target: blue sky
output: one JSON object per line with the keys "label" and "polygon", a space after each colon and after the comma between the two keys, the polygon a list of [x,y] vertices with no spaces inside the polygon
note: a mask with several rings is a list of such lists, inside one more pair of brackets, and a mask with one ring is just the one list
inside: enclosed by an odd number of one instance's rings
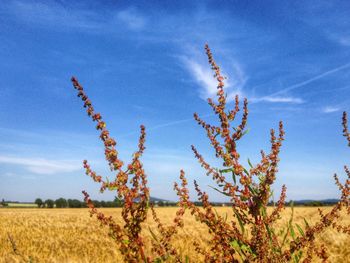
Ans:
{"label": "blue sky", "polygon": [[192,113],[197,112],[211,123],[216,121],[205,99],[214,95],[216,86],[203,49],[205,43],[209,43],[217,62],[227,77],[227,92],[232,99],[235,94],[248,98],[250,113],[248,124],[250,131],[238,145],[244,164],[248,157],[254,162],[258,162],[260,149],[269,150],[269,129],[277,127],[279,119],[285,122],[286,140],[282,148],[280,168],[275,188],[278,193],[282,183],[287,185],[287,199],[322,198],[335,198],[339,195],[332,176],[336,171],[343,180],[342,166],[349,163],[349,150],[342,134],[341,119],[342,111],[349,111],[350,67],[350,19],[347,13],[350,8],[349,1],[284,1],[130,1],[4,1],[0,5],[0,197],[8,200],[31,201],[37,197],[48,198],[82,198],[81,190],[85,189],[96,199],[112,199],[113,194],[98,194],[99,186],[83,174],[82,159],[88,159],[94,169],[105,176],[112,176],[104,160],[103,148],[93,124],[86,114],[70,83],[72,74],[78,78],[93,102],[96,110],[101,113],[117,143],[122,159],[127,161],[137,146],[139,124],[145,124],[147,133],[146,150],[143,159],[153,196],[173,200],[177,199],[172,187],[182,167],[190,181],[196,179],[203,188],[209,192],[212,200],[224,200],[207,186],[213,184],[194,158],[189,145],[194,144],[209,162],[218,164],[204,132],[192,119]]}

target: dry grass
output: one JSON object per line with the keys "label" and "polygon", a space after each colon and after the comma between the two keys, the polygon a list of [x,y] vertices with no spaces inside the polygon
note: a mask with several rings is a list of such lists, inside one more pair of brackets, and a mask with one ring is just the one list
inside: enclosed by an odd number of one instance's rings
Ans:
{"label": "dry grass", "polygon": [[33,208],[37,207],[37,205],[33,203],[7,203],[8,207],[25,208]]}
{"label": "dry grass", "polygon": [[[20,256],[15,255],[8,240],[7,233],[11,234],[16,243],[19,252],[27,258],[31,256],[35,262],[123,262],[113,240],[108,237],[108,229],[100,226],[95,218],[90,218],[87,209],[15,209],[7,208],[0,210],[0,262],[22,262]],[[185,228],[181,230],[174,240],[175,245],[183,256],[188,255],[193,260],[190,262],[200,262],[201,258],[196,258],[192,244],[194,240],[202,240],[203,244],[208,238],[207,227],[196,222],[192,216],[185,213]],[[330,262],[350,262],[350,237],[329,229],[321,237],[327,246],[331,255]],[[299,208],[295,209],[295,223],[303,224],[303,216],[312,224],[318,219],[317,208]],[[177,208],[157,208],[158,215],[164,223],[171,221],[175,214]],[[112,215],[116,218],[120,218],[121,209],[112,209],[106,208],[101,210],[108,215]],[[278,223],[285,226],[289,218],[291,208],[287,208],[283,214],[283,218]],[[144,228],[150,239],[148,229],[149,225],[155,231],[155,224],[149,220]],[[228,213],[230,219],[230,208],[216,208],[219,214]],[[344,223],[350,224],[350,218],[345,218]]]}

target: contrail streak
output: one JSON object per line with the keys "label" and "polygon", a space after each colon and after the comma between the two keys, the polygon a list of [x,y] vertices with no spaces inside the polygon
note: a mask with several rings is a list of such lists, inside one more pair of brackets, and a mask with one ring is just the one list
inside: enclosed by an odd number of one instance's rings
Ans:
{"label": "contrail streak", "polygon": [[[165,127],[177,125],[183,123],[184,123],[195,120],[193,119],[195,118],[189,118],[187,119],[177,120],[160,124],[147,128],[146,126],[146,131],[155,130]],[[124,134],[118,137],[120,137],[120,138],[129,136],[130,135],[136,134],[139,132],[131,132],[129,133]],[[202,118],[214,116],[214,114],[207,114],[200,117],[202,117]]]}
{"label": "contrail streak", "polygon": [[332,74],[350,67],[350,63],[348,63],[333,69],[320,74],[314,77],[302,82],[292,85],[274,93],[268,95],[269,97],[279,95],[288,91],[293,90],[306,85],[317,80]]}
{"label": "contrail streak", "polygon": [[[292,85],[281,90],[264,97],[260,98],[255,98],[256,102],[262,101],[268,99],[273,100],[275,95],[279,95],[288,91],[293,90],[306,85],[315,81],[342,70],[346,69],[350,67],[350,63],[348,63],[333,69],[329,70],[314,77],[299,83]],[[153,126],[149,128],[147,128],[148,131],[153,130],[159,129],[165,127],[176,125],[183,123],[185,123],[193,120],[193,118],[188,118],[190,119],[185,119],[173,121]],[[138,132],[130,132],[132,133],[128,133],[121,136],[119,137],[125,137],[129,135],[135,134]],[[203,117],[209,117],[215,115],[213,114],[208,114],[206,115],[201,116]],[[275,99],[285,100],[287,99],[285,98],[277,98]],[[290,98],[286,98],[289,100],[290,100]],[[301,99],[298,99],[298,103],[299,101]],[[253,98],[253,102],[254,104],[254,100]]]}

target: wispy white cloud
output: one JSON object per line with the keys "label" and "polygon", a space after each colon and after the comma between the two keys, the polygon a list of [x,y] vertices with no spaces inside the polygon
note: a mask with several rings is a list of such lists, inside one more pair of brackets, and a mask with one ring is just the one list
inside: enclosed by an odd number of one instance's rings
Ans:
{"label": "wispy white cloud", "polygon": [[279,103],[284,103],[297,104],[301,104],[305,102],[300,98],[295,97],[291,97],[271,96],[263,96],[265,97],[255,98],[250,98],[250,102],[255,103],[262,102]]}
{"label": "wispy white cloud", "polygon": [[[204,99],[214,96],[216,92],[216,88],[217,84],[216,80],[212,77],[212,73],[210,69],[203,66],[198,63],[197,62],[186,57],[185,56],[182,60],[186,67],[186,68],[190,73],[197,83],[201,86],[200,93],[201,98]],[[229,87],[229,83],[226,83],[226,87]]]}
{"label": "wispy white cloud", "polygon": [[145,16],[135,8],[131,7],[121,11],[113,10],[104,13],[104,15],[89,8],[88,5],[80,4],[79,5],[62,3],[54,1],[45,1],[41,2],[37,1],[14,0],[6,3],[0,6],[0,13],[6,14],[10,17],[13,17],[27,24],[38,26],[49,27],[61,31],[66,31],[77,30],[86,33],[99,34],[108,33],[110,34],[124,28],[136,31],[143,29],[147,25],[147,20]]}
{"label": "wispy white cloud", "polygon": [[331,113],[340,111],[340,108],[331,106],[327,106],[326,108],[325,106],[322,110],[323,113]]}
{"label": "wispy white cloud", "polygon": [[132,30],[139,30],[143,28],[146,24],[146,19],[138,12],[134,8],[131,8],[118,12],[117,17],[121,22],[125,23],[128,28]]}
{"label": "wispy white cloud", "polygon": [[350,34],[349,27],[350,25],[348,17],[348,1],[318,1],[317,4],[309,2],[309,4],[303,2],[303,10],[305,13],[305,15],[300,17],[306,24],[311,25],[314,29],[318,31],[318,34],[323,35],[330,40],[335,42],[338,44],[346,46],[350,46]]}
{"label": "wispy white cloud", "polygon": [[90,30],[96,29],[101,27],[98,17],[92,11],[88,11],[83,9],[75,9],[67,8],[63,5],[52,1],[48,2],[30,1],[26,1],[16,0],[4,4],[1,8],[2,11],[14,16],[23,21],[27,23],[35,24],[45,26],[52,26],[57,28],[61,30],[69,28],[79,29]]}
{"label": "wispy white cloud", "polygon": [[[343,65],[324,72],[311,78],[282,89],[276,92],[270,94],[266,96],[258,97],[254,97],[250,98],[250,102],[255,103],[261,102],[280,103],[301,104],[305,101],[301,98],[289,96],[281,96],[281,95],[309,84],[315,81],[345,69],[350,68],[350,63],[348,63]],[[326,113],[335,112],[335,108],[326,108],[322,111]]]}
{"label": "wispy white cloud", "polygon": [[[208,65],[201,64],[195,60],[184,56],[181,59],[185,67],[200,87],[200,97],[205,100],[208,98],[212,98],[215,97],[217,90],[217,82],[213,75],[212,71]],[[234,76],[225,80],[225,89],[228,95],[228,100],[233,100],[235,95],[237,94],[242,98],[243,94],[242,90],[245,84],[247,79],[243,71],[239,65],[236,63],[231,66],[231,72],[230,76]],[[224,73],[222,74],[225,76],[227,75]]]}
{"label": "wispy white cloud", "polygon": [[350,46],[350,35],[337,35],[331,34],[331,38],[341,45],[346,47]]}
{"label": "wispy white cloud", "polygon": [[282,89],[269,95],[269,97],[273,97],[277,95],[283,94],[289,91],[297,89],[322,78],[340,71],[343,70],[350,68],[350,63],[347,63],[340,66],[329,70],[319,74],[311,78]]}
{"label": "wispy white cloud", "polygon": [[80,170],[81,166],[80,162],[69,161],[63,160],[50,160],[42,158],[25,158],[10,156],[6,156],[0,155],[0,163],[16,165],[20,166],[31,172],[35,174],[49,174],[66,173],[75,171]]}
{"label": "wispy white cloud", "polygon": [[1,176],[10,177],[15,177],[18,175],[12,172],[6,172],[0,175],[3,175]]}
{"label": "wispy white cloud", "polygon": [[[236,77],[226,79],[225,84],[225,88],[228,95],[229,100],[233,100],[236,94],[242,97],[249,97],[249,101],[253,103],[265,102],[274,103],[303,104],[304,100],[298,97],[286,96],[276,96],[274,95],[258,97],[250,97],[246,94],[249,92],[243,92],[244,87],[247,79],[246,75],[238,64],[234,64],[232,68],[232,75]],[[216,96],[217,88],[217,82],[215,78],[213,78],[213,73],[209,66],[205,66],[199,63],[195,60],[187,57],[181,57],[182,61],[187,69],[198,84],[201,88],[200,91],[200,97],[203,99],[212,98]]]}

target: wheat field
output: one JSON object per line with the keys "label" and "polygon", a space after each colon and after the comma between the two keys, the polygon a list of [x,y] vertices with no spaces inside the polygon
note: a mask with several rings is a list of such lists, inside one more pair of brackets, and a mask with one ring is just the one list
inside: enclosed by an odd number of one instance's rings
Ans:
{"label": "wheat field", "polygon": [[[25,261],[40,262],[123,262],[115,243],[108,235],[108,228],[100,226],[96,218],[91,218],[87,209],[33,209],[8,208],[0,210],[0,262],[21,262]],[[192,243],[195,239],[204,245],[209,236],[206,226],[196,222],[190,214],[185,213],[185,227],[174,237],[174,243],[184,258],[187,254],[191,258],[191,262],[203,262],[195,253]],[[350,262],[350,238],[345,235],[339,234],[330,228],[319,237],[327,244],[330,254],[330,262]],[[317,208],[296,207],[294,213],[295,222],[303,226],[303,216],[312,224],[318,219]],[[158,215],[165,224],[170,223],[177,209],[173,207],[169,208],[157,208]],[[120,220],[121,208],[103,208],[103,212]],[[149,242],[151,238],[148,228],[156,229],[155,225],[150,218],[145,224],[144,230]],[[291,208],[286,208],[281,219],[278,224],[285,225],[290,218]],[[232,216],[230,208],[224,207],[215,208],[219,214],[228,214],[228,219]],[[7,234],[11,235],[16,244],[18,256],[14,252]],[[344,223],[350,224],[350,218],[343,218]],[[321,208],[327,210],[330,208]]]}

